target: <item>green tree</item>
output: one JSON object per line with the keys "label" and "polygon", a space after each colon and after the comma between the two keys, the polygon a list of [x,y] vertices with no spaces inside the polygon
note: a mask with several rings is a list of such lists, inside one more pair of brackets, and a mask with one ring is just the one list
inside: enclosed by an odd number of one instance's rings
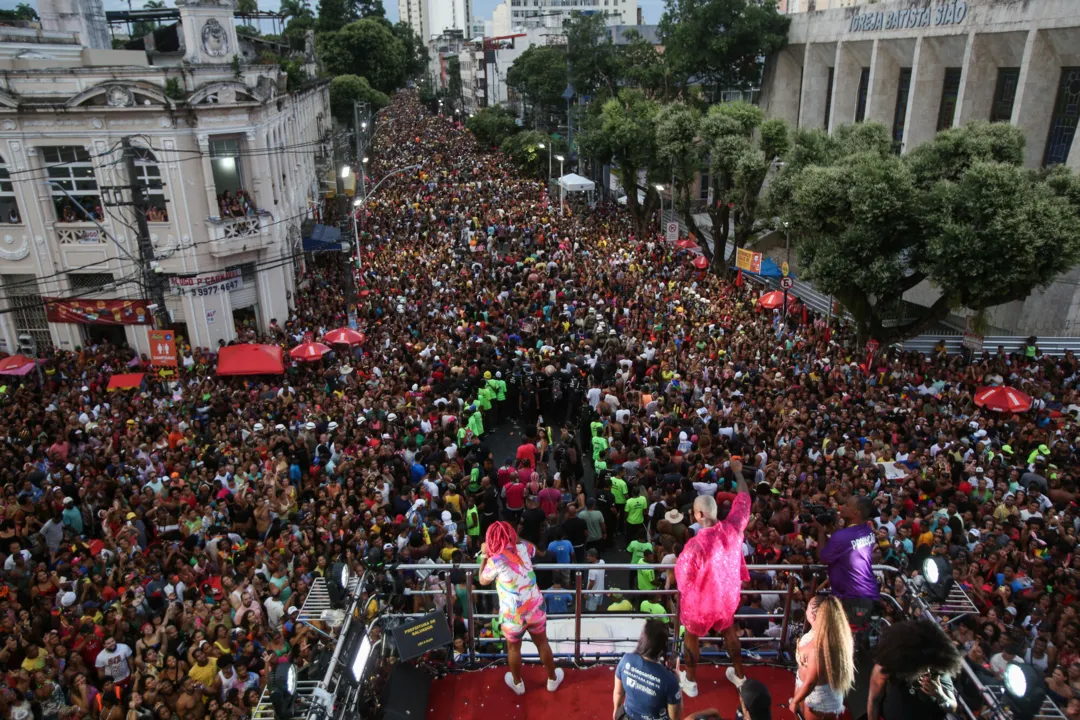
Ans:
{"label": "green tree", "polygon": [[251,25],[241,25],[236,27],[237,34],[241,36],[258,37],[261,35],[260,31],[255,27]]}
{"label": "green tree", "polygon": [[[824,161],[791,170],[787,190],[791,195],[782,217],[790,222],[804,273],[824,291],[835,295],[856,320],[862,337],[890,343],[922,333],[960,307],[979,312],[998,304],[1022,299],[1080,261],[1080,181],[1064,168],[1045,173],[1022,168],[1024,137],[1015,127],[976,122],[938,134],[933,141],[900,158],[890,152],[888,129],[872,123],[846,136],[869,143],[835,141]],[[898,302],[905,292],[926,281],[939,296],[928,307]]]}
{"label": "green tree", "polygon": [[330,102],[332,114],[342,124],[352,126],[355,118],[354,107],[355,101],[366,101],[372,104],[375,111],[391,104],[389,96],[372,88],[365,78],[354,75],[340,75],[333,78],[329,85]]}
{"label": "green tree", "polygon": [[564,31],[567,41],[567,58],[569,65],[569,81],[576,94],[606,98],[614,96],[618,89],[618,48],[612,41],[603,14],[585,15],[575,10],[564,24]]}
{"label": "green tree", "polygon": [[279,14],[286,18],[292,19],[307,18],[314,18],[314,14],[307,0],[281,0]]}
{"label": "green tree", "polygon": [[331,33],[340,31],[358,18],[355,5],[352,0],[319,0],[316,27],[317,31],[323,33]]}
{"label": "green tree", "polygon": [[40,19],[35,8],[28,3],[22,2],[17,4],[14,9],[6,9],[0,10],[0,21],[10,22],[17,21],[36,21]]}
{"label": "green tree", "polygon": [[637,30],[631,29],[624,32],[625,44],[617,46],[616,69],[618,86],[640,89],[649,98],[661,101],[672,100],[682,92],[684,83],[674,72],[664,52],[647,40]]}
{"label": "green tree", "polygon": [[258,5],[257,0],[237,0],[236,9],[238,12],[245,13],[253,13],[258,12]]}
{"label": "green tree", "polygon": [[[707,161],[713,200],[708,209],[712,227],[713,249],[704,248],[715,272],[723,275],[734,261],[734,253],[746,244],[754,230],[758,215],[762,187],[770,169],[789,149],[788,126],[780,119],[766,120],[760,108],[746,103],[736,102],[711,106],[695,127],[691,122],[693,110],[687,107],[669,109],[658,127],[658,142],[663,160],[673,166],[675,182],[676,203],[691,232],[701,235],[691,212],[691,189],[695,174]],[[733,245],[731,256],[724,251],[730,237]]]}
{"label": "green tree", "polygon": [[547,118],[554,113],[565,118],[565,101],[562,96],[566,87],[567,69],[566,47],[536,45],[527,49],[513,62],[506,75],[507,85],[521,95],[526,106],[524,116],[532,119],[532,125],[550,127]]}
{"label": "green tree", "polygon": [[385,9],[382,0],[355,0],[356,12],[360,18],[385,18]]}
{"label": "green tree", "polygon": [[477,111],[467,120],[466,127],[474,136],[479,145],[486,148],[500,147],[506,138],[514,134],[519,130],[514,117],[509,111],[500,107],[487,107]]}
{"label": "green tree", "polygon": [[[140,20],[132,24],[132,38],[140,38],[151,33],[159,27],[159,24],[155,21]],[[150,10],[165,9],[166,6],[163,0],[147,0],[142,8],[145,10]]]}
{"label": "green tree", "polygon": [[392,29],[393,34],[402,44],[405,50],[406,66],[406,77],[412,80],[421,76],[427,71],[429,63],[429,53],[426,46],[418,34],[414,32],[410,25],[399,21]]}
{"label": "green tree", "polygon": [[374,19],[363,19],[349,24],[337,31],[320,34],[317,38],[317,45],[327,73],[332,76],[352,74],[367,78],[372,87],[381,92],[390,93],[404,84],[406,68],[405,48],[386,25]]}
{"label": "green tree", "polygon": [[511,135],[504,139],[500,147],[501,152],[509,158],[523,174],[531,177],[546,178],[552,165],[549,153],[553,156],[561,153],[566,152],[566,143],[561,140],[557,141],[553,140],[542,132],[534,130],[528,130]]}
{"label": "green tree", "polygon": [[[669,168],[658,153],[657,127],[660,105],[635,89],[622,89],[616,98],[609,99],[600,109],[589,113],[584,128],[576,138],[581,153],[605,163],[617,164],[622,186],[626,193],[626,204],[634,224],[635,232],[639,238],[647,237],[661,198],[654,187],[669,177]],[[639,191],[643,196],[639,202]]]}
{"label": "green tree", "polygon": [[684,83],[691,77],[718,90],[733,88],[745,89],[760,86],[762,68],[761,59],[781,49],[786,42],[789,18],[778,13],[776,0],[667,0],[665,11],[660,21],[659,30],[666,60]]}

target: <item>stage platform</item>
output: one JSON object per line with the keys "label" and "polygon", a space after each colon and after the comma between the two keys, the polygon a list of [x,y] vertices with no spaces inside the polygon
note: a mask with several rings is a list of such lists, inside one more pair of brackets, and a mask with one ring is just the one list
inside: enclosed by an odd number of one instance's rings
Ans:
{"label": "stage platform", "polygon": [[[527,663],[522,672],[527,690],[525,696],[516,696],[504,682],[505,664],[478,671],[458,673],[433,681],[426,720],[611,720],[613,712],[612,697],[614,666],[601,666],[585,669],[564,669],[566,676],[558,691],[550,693],[546,690],[544,669]],[[725,720],[733,719],[738,702],[737,691],[724,676],[725,666],[700,666],[699,671],[699,695],[695,698],[684,698],[683,715],[709,708],[717,708]],[[777,667],[747,666],[747,675],[763,682],[770,688],[774,705],[773,720],[790,720],[794,717],[786,708],[794,689],[794,677],[791,671]]]}

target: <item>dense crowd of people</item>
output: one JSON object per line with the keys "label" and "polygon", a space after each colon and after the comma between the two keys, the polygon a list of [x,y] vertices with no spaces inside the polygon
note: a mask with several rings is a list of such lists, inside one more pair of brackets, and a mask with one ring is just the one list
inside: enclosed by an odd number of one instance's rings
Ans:
{"label": "dense crowd of people", "polygon": [[[346,324],[352,299],[365,342],[315,363],[296,364],[282,377],[216,378],[214,349],[184,348],[179,376],[141,391],[107,392],[109,374],[128,370],[131,355],[109,345],[50,355],[43,388],[32,377],[0,395],[4,488],[0,524],[0,659],[7,671],[0,716],[14,720],[93,716],[97,720],[227,720],[249,717],[277,662],[308,667],[325,641],[294,618],[314,580],[340,559],[353,564],[380,548],[387,560],[425,567],[404,573],[409,610],[443,609],[451,596],[457,649],[482,633],[501,638],[497,622],[469,628],[463,617],[465,574],[439,565],[476,561],[490,527],[502,520],[537,550],[533,562],[589,562],[587,613],[650,612],[671,620],[675,572],[643,568],[628,578],[630,589],[656,594],[622,594],[602,569],[603,558],[627,551],[635,562],[673,564],[696,533],[716,520],[694,509],[699,496],[714,499],[716,517],[725,518],[741,482],[751,495],[742,546],[746,563],[779,565],[829,562],[831,573],[750,572],[742,612],[764,616],[736,626],[742,640],[743,655],[796,644],[772,620],[790,576],[796,579],[791,615],[800,622],[836,617],[836,607],[815,597],[827,583],[849,617],[896,610],[874,603],[880,589],[907,605],[909,587],[887,572],[868,579],[843,574],[850,553],[916,576],[928,556],[943,556],[980,612],[949,619],[947,636],[978,672],[999,679],[1008,661],[1028,662],[1045,675],[1050,695],[1072,719],[1080,718],[1080,640],[1077,595],[1077,359],[1030,352],[962,357],[885,352],[869,363],[843,327],[800,312],[783,318],[756,305],[756,289],[702,272],[689,263],[693,256],[654,237],[634,237],[626,211],[606,202],[563,216],[542,182],[521,177],[501,155],[483,152],[457,123],[422,109],[414,94],[400,93],[377,126],[372,182],[405,165],[421,167],[388,178],[362,209],[356,299],[345,296],[344,263],[321,260],[307,266],[293,316],[258,333],[257,340],[290,346]],[[1014,385],[1037,399],[1033,411],[1013,416],[985,412],[973,404],[974,389],[984,384]],[[492,430],[513,423],[521,442],[512,458],[494,456]],[[540,589],[567,589],[571,573],[537,571]],[[549,616],[572,611],[572,593],[546,595]],[[452,591],[431,596],[407,592],[420,588]]]}

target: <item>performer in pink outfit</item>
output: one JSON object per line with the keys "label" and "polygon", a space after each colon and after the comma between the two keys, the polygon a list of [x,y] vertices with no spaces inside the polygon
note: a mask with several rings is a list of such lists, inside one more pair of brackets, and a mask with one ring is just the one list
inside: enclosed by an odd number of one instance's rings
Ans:
{"label": "performer in pink outfit", "polygon": [[693,512],[695,520],[702,528],[685,546],[676,563],[675,572],[679,593],[680,620],[685,628],[685,672],[679,671],[683,694],[692,697],[697,696],[696,667],[700,654],[700,637],[720,634],[724,637],[726,649],[733,666],[727,669],[727,678],[738,687],[745,681],[741,659],[741,648],[734,622],[734,616],[740,604],[742,583],[750,579],[742,550],[745,529],[750,516],[751,498],[741,472],[741,461],[733,458],[731,466],[738,480],[737,495],[725,520],[718,522],[716,500],[710,495],[699,496],[694,503]]}

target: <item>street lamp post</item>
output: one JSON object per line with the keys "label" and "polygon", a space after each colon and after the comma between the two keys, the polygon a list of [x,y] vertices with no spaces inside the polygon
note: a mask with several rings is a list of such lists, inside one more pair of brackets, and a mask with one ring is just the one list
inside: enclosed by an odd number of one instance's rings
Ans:
{"label": "street lamp post", "polygon": [[560,163],[560,176],[558,182],[560,191],[559,195],[560,203],[560,216],[564,216],[565,212],[564,207],[564,195],[565,189],[562,181],[564,172],[563,173],[564,163],[564,156],[560,155],[554,156]]}
{"label": "street lamp post", "polygon": [[[786,243],[786,252],[785,265],[790,266],[790,227],[789,222],[785,220],[783,224],[785,229]],[[784,288],[784,309],[783,316],[785,328],[786,331],[786,325],[788,310],[788,291],[786,285]]]}
{"label": "street lamp post", "polygon": [[663,212],[664,206],[663,197],[663,193],[666,187],[662,184],[653,184],[658,193],[660,200],[660,219],[661,229],[663,229],[663,218],[664,220]]}
{"label": "street lamp post", "polygon": [[552,166],[552,149],[544,143],[541,143],[537,146],[541,149],[547,149],[547,153],[549,156],[549,165],[548,180],[551,176]]}

